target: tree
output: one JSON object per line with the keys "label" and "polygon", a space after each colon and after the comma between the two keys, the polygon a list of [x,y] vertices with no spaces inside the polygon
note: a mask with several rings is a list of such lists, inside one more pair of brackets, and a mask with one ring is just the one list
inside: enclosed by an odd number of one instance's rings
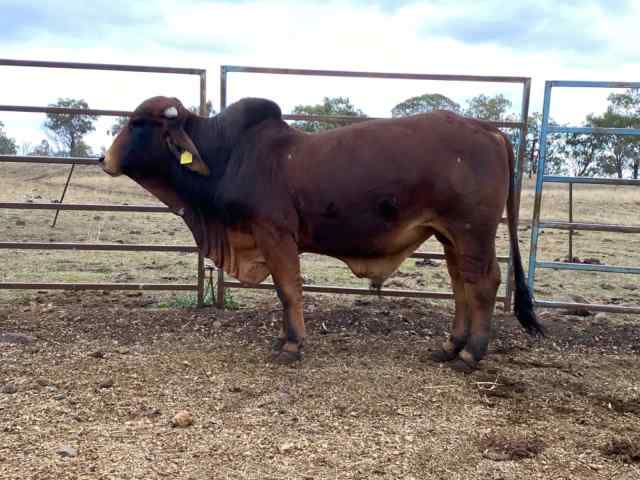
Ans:
{"label": "tree", "polygon": [[493,121],[503,121],[508,120],[512,116],[507,114],[513,103],[502,94],[498,94],[492,97],[489,97],[483,94],[481,94],[467,101],[467,108],[464,113],[466,116]]}
{"label": "tree", "polygon": [[524,170],[528,173],[530,179],[537,171],[537,165],[539,157],[540,139],[540,132],[542,119],[542,115],[538,112],[535,112],[528,117],[528,126],[526,139],[525,158],[523,162],[524,166]]}
{"label": "tree", "polygon": [[[294,107],[292,114],[309,115],[345,116],[356,117],[365,117],[364,112],[354,106],[347,97],[324,97],[323,103],[314,105],[298,105]],[[344,124],[340,122],[307,120],[303,120],[293,122],[293,126],[307,132],[314,132],[338,127]]]}
{"label": "tree", "polygon": [[[632,167],[636,179],[638,174],[638,154],[640,151],[639,137],[633,137],[621,135],[601,135],[604,146],[607,150],[607,154],[599,159],[602,172],[606,175],[616,174],[618,178],[622,178],[627,167]],[[587,117],[588,123],[595,127],[614,128],[633,128],[640,122],[632,116],[621,114],[616,112],[613,106],[609,106],[606,112],[600,116],[591,115]]]}
{"label": "tree", "polygon": [[460,105],[446,96],[438,93],[426,94],[420,96],[412,97],[396,105],[392,110],[392,117],[403,117],[430,112],[434,110],[447,110],[460,113],[461,109]]}
{"label": "tree", "polygon": [[[561,155],[564,161],[563,172],[573,176],[583,176],[588,175],[592,176],[597,174],[603,161],[603,157],[607,154],[606,144],[607,140],[602,135],[584,134],[568,134],[562,145],[560,147]],[[590,126],[588,122],[584,126]]]}
{"label": "tree", "polygon": [[[62,152],[71,156],[88,156],[92,150],[83,140],[84,135],[95,130],[94,122],[98,118],[94,115],[65,114],[49,113],[43,127],[50,131],[52,137],[61,147]],[[54,104],[48,106],[55,107],[85,109],[89,108],[87,103],[83,99],[61,98]]]}
{"label": "tree", "polygon": [[39,156],[54,156],[55,154],[52,147],[46,139],[43,139],[39,145],[31,149],[28,155]]}
{"label": "tree", "polygon": [[[535,112],[528,117],[528,128],[526,140],[525,153],[524,168],[530,178],[537,173],[537,168],[539,159],[540,143],[540,135],[542,123],[542,113]],[[546,156],[545,163],[547,167],[547,174],[553,174],[562,173],[564,169],[564,158],[562,154],[563,142],[562,134],[550,134],[548,133],[546,137]],[[557,122],[550,118],[549,123],[550,126],[557,125]]]}
{"label": "tree", "polygon": [[640,117],[640,88],[631,88],[620,94],[610,94],[608,97],[610,107],[615,113],[627,116]]}
{"label": "tree", "polygon": [[8,137],[4,130],[4,124],[0,121],[0,154],[16,155],[17,150],[16,141],[12,138]]}
{"label": "tree", "polygon": [[[631,88],[620,94],[610,94],[608,98],[609,104],[607,112],[604,116],[604,123],[608,120],[610,124],[599,126],[604,126],[626,128],[640,128],[640,89],[636,88]],[[619,136],[622,137],[615,142],[620,152],[626,159],[627,166],[631,168],[634,180],[638,178],[640,167],[640,137]]]}

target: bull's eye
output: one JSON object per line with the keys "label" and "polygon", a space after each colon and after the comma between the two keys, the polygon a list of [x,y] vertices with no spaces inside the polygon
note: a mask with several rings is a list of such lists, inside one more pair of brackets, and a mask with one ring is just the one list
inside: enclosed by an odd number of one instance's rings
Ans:
{"label": "bull's eye", "polygon": [[143,127],[145,124],[145,120],[143,119],[135,119],[130,122],[132,127],[137,128]]}

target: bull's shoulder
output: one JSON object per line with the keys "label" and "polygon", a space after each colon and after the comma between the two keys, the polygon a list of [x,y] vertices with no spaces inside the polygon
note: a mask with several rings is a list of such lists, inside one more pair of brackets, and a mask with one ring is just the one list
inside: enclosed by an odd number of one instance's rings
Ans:
{"label": "bull's shoulder", "polygon": [[237,142],[231,154],[229,163],[221,182],[216,201],[220,206],[225,225],[234,225],[259,218],[276,224],[281,228],[290,229],[293,233],[297,227],[297,218],[286,175],[287,155],[291,150],[295,134],[287,124],[277,119],[269,119],[247,130]]}

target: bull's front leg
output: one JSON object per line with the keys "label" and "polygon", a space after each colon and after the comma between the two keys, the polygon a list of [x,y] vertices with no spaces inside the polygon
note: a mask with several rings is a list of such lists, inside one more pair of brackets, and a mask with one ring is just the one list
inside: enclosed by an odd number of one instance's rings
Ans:
{"label": "bull's front leg", "polygon": [[298,246],[291,235],[267,226],[255,226],[253,230],[255,241],[264,256],[268,268],[272,276],[278,296],[283,306],[283,326],[279,337],[274,341],[272,356],[273,360],[279,363],[291,363],[302,359],[305,330],[303,312],[302,279],[300,273],[300,264]]}

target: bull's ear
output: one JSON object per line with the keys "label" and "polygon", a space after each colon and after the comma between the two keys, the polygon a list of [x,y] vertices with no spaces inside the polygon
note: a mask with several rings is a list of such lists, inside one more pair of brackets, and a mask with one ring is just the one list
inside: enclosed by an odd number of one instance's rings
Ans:
{"label": "bull's ear", "polygon": [[201,175],[206,176],[210,176],[210,171],[208,167],[201,157],[198,150],[193,142],[181,126],[176,125],[169,128],[168,133],[168,146],[182,166],[183,166]]}

